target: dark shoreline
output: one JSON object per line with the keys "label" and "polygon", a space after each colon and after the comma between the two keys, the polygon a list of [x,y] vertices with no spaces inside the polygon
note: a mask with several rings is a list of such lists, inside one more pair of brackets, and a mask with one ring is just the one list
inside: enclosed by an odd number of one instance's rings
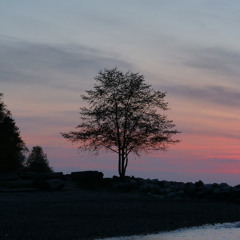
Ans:
{"label": "dark shoreline", "polygon": [[153,233],[172,230],[184,227],[198,226],[208,224],[240,221],[240,204],[236,202],[209,200],[165,200],[152,196],[145,196],[135,193],[123,193],[77,189],[58,192],[47,192],[15,193],[0,193],[0,239],[17,240],[15,239],[36,240],[46,240],[51,239],[64,240],[91,239]]}

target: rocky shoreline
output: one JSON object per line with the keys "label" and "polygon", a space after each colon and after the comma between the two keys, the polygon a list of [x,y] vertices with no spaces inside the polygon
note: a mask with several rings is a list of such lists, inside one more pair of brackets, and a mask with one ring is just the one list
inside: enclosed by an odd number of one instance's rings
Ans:
{"label": "rocky shoreline", "polygon": [[96,171],[84,171],[80,172],[73,172],[70,174],[65,175],[61,172],[55,173],[43,173],[39,174],[26,172],[20,175],[15,173],[11,174],[0,174],[0,191],[16,191],[22,188],[22,189],[32,191],[36,190],[47,191],[53,191],[67,189],[69,185],[73,185],[77,188],[88,189],[103,190],[112,192],[133,193],[138,193],[146,196],[153,196],[159,199],[186,200],[196,199],[219,200],[233,201],[237,202],[240,201],[240,184],[235,186],[231,186],[226,183],[216,184],[218,183],[209,184],[205,184],[200,180],[194,183],[190,182],[185,183],[181,182],[167,181],[160,181],[157,179],[146,179],[131,177],[126,177],[123,179],[115,176],[112,178],[103,178],[103,173]]}
{"label": "rocky shoreline", "polygon": [[102,190],[116,192],[131,193],[138,193],[146,196],[153,196],[159,199],[185,200],[198,199],[218,200],[235,201],[240,201],[240,184],[233,187],[226,183],[216,184],[218,183],[209,184],[205,184],[201,181],[195,182],[196,183],[189,182],[185,183],[181,182],[165,181],[160,181],[157,179],[146,179],[131,177],[126,177],[123,179],[115,176],[112,178],[103,178],[103,173],[96,171],[85,171],[81,172],[73,172],[70,174],[65,175],[61,172],[55,173],[43,173],[39,174],[26,172],[20,175],[15,173],[11,174],[0,174],[0,192],[9,190],[16,191],[21,188],[31,191],[37,190],[48,191],[53,191],[65,189],[71,184],[75,186],[76,188]]}
{"label": "rocky shoreline", "polygon": [[26,176],[20,179],[12,179],[0,176],[0,239],[6,240],[27,239],[45,240],[52,239],[63,240],[94,239],[108,237],[153,233],[186,227],[217,223],[240,221],[239,186],[232,187],[226,184],[204,184],[200,181],[193,183],[184,183],[153,180],[129,177],[123,180],[116,177],[104,179],[102,174],[98,172],[81,172],[71,175],[65,175],[58,173],[33,177]]}
{"label": "rocky shoreline", "polygon": [[112,180],[107,180],[110,182],[108,188],[114,190],[124,192],[138,192],[144,195],[153,196],[159,199],[187,200],[194,199],[224,200],[229,201],[234,201],[238,202],[240,199],[240,184],[233,187],[226,183],[216,184],[218,183],[208,184],[204,184],[201,180],[194,183],[189,182],[185,183],[181,182],[165,181],[160,181],[157,179],[152,180],[148,179],[144,179],[131,177],[123,180],[117,178]]}

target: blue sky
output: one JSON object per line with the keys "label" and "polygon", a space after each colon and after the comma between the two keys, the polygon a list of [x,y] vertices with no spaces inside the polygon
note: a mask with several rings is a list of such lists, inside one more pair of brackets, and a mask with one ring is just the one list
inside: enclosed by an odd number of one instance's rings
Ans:
{"label": "blue sky", "polygon": [[79,122],[78,110],[82,103],[80,94],[94,86],[94,78],[101,69],[116,67],[125,71],[129,70],[143,74],[147,82],[157,89],[167,92],[167,100],[171,109],[168,113],[169,118],[174,120],[181,133],[182,142],[166,151],[143,156],[139,159],[133,159],[129,165],[129,173],[145,177],[183,181],[192,181],[200,179],[206,182],[225,181],[234,184],[240,181],[240,154],[239,147],[240,125],[240,111],[239,107],[240,91],[239,81],[240,67],[240,25],[240,2],[232,0],[191,1],[184,0],[172,1],[150,0],[146,1],[138,0],[124,1],[110,0],[69,1],[55,0],[29,1],[4,0],[0,3],[0,92],[4,92],[4,100],[17,122],[23,137],[29,148],[35,145],[41,145],[48,155],[49,159],[55,170],[67,171],[96,168],[102,170],[106,175],[117,174],[114,156],[104,154],[98,157],[78,154],[76,148],[61,138],[59,132],[72,130]]}

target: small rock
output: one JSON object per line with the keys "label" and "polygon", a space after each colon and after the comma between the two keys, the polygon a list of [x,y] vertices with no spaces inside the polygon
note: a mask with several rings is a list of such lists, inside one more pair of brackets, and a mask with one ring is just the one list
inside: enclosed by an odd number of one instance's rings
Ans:
{"label": "small rock", "polygon": [[173,192],[171,192],[167,194],[167,198],[172,199],[177,197],[177,194]]}

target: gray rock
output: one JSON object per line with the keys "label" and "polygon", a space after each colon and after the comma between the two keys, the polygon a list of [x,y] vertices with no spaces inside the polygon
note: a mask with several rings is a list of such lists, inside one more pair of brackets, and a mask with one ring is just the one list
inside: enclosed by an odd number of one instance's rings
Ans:
{"label": "gray rock", "polygon": [[165,196],[156,194],[152,194],[151,197],[152,198],[161,200],[165,199]]}
{"label": "gray rock", "polygon": [[203,191],[199,191],[195,193],[195,197],[198,198],[204,198],[206,196],[206,192]]}
{"label": "gray rock", "polygon": [[192,183],[187,183],[186,185],[185,192],[189,195],[194,195],[195,194],[196,186]]}
{"label": "gray rock", "polygon": [[225,186],[227,187],[223,187],[222,190],[224,192],[231,192],[232,191],[232,187],[230,186]]}
{"label": "gray rock", "polygon": [[65,185],[63,181],[59,179],[48,179],[50,180],[46,180],[46,185],[47,183],[48,190],[53,191],[61,190]]}
{"label": "gray rock", "polygon": [[140,192],[147,193],[157,193],[159,191],[159,187],[153,184],[147,182],[143,184],[142,185],[140,188]]}
{"label": "gray rock", "polygon": [[168,193],[172,192],[172,188],[170,186],[169,188],[165,188],[165,191],[168,195]]}
{"label": "gray rock", "polygon": [[170,182],[166,181],[162,181],[162,185],[165,187],[169,187],[171,185]]}
{"label": "gray rock", "polygon": [[220,189],[216,188],[212,191],[212,195],[216,197],[219,197],[222,193],[222,191]]}
{"label": "gray rock", "polygon": [[240,188],[233,187],[231,191],[231,193],[232,197],[237,199],[238,198],[240,197]]}
{"label": "gray rock", "polygon": [[185,188],[185,184],[183,183],[179,183],[178,186],[179,191],[180,190],[184,190]]}
{"label": "gray rock", "polygon": [[113,183],[112,189],[123,192],[131,192],[136,191],[138,186],[136,181],[128,181],[124,182],[118,182],[114,184]]}
{"label": "gray rock", "polygon": [[13,172],[13,173],[4,174],[0,174],[0,181],[4,181],[15,180],[19,179],[18,173],[17,172]]}
{"label": "gray rock", "polygon": [[197,182],[195,182],[195,185],[198,189],[200,187],[204,187],[204,183],[200,180]]}
{"label": "gray rock", "polygon": [[212,185],[213,184],[205,184],[204,189],[204,191],[207,195],[208,194],[212,193],[213,190]]}
{"label": "gray rock", "polygon": [[213,189],[219,188],[219,184],[215,183],[213,183],[212,186]]}
{"label": "gray rock", "polygon": [[221,188],[231,187],[226,183],[222,183],[218,186]]}
{"label": "gray rock", "polygon": [[162,195],[166,193],[166,189],[164,188],[159,188],[158,193],[158,194]]}
{"label": "gray rock", "polygon": [[178,196],[183,197],[184,195],[184,191],[183,190],[179,190],[177,193]]}
{"label": "gray rock", "polygon": [[167,198],[172,199],[176,198],[177,196],[177,194],[173,192],[171,192],[167,194]]}

